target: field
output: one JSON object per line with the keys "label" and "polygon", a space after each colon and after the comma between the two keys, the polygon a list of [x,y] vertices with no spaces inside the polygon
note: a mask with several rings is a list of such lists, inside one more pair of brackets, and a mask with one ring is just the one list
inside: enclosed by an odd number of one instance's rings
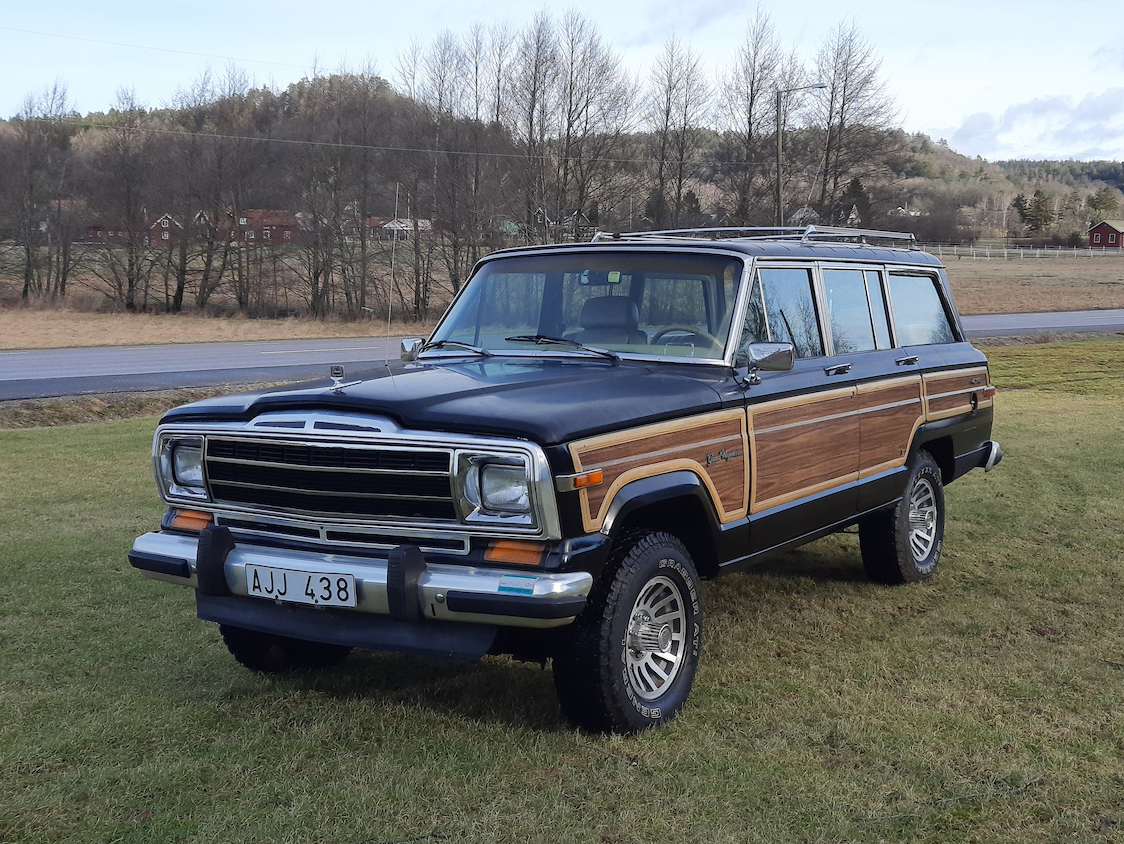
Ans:
{"label": "field", "polygon": [[[355,322],[303,319],[252,319],[191,314],[134,314],[98,313],[79,310],[0,307],[0,349],[171,343],[216,340],[255,340],[385,335],[388,329],[383,319]],[[1007,261],[949,257],[945,258],[960,311],[965,314],[1003,313],[1124,307],[1124,257],[1022,259]],[[389,329],[395,336],[426,333],[429,326],[396,322]],[[11,290],[0,301],[16,302]]]}
{"label": "field", "polygon": [[142,580],[124,559],[132,537],[154,526],[160,514],[148,458],[153,417],[0,433],[0,842],[72,842],[692,842],[1110,842],[1124,831],[1124,558],[1118,541],[1124,514],[1124,453],[1119,446],[1124,341],[1003,347],[991,351],[998,385],[997,436],[1009,455],[993,474],[973,473],[948,489],[949,520],[943,568],[931,584],[890,589],[865,582],[854,535],[834,536],[755,571],[709,584],[703,664],[692,700],[670,726],[631,739],[582,734],[561,720],[547,670],[502,659],[454,663],[357,653],[331,672],[272,678],[249,674],[225,653],[214,626],[196,620],[190,591]]}

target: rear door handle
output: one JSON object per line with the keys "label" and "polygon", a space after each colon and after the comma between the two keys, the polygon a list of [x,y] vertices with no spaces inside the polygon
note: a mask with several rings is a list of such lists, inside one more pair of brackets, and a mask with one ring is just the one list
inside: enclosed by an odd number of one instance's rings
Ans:
{"label": "rear door handle", "polygon": [[916,364],[919,360],[918,356],[914,355],[910,355],[895,360],[895,363],[900,366],[903,365],[909,365]]}
{"label": "rear door handle", "polygon": [[852,367],[852,363],[842,363],[823,368],[827,375],[837,375],[849,373]]}

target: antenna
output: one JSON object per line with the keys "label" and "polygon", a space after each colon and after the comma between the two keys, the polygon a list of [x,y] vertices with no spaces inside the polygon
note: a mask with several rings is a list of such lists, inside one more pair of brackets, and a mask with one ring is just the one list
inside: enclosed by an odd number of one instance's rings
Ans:
{"label": "antenna", "polygon": [[397,228],[399,209],[399,199],[400,183],[396,182],[394,218],[391,228],[392,244],[390,273],[391,271],[391,283],[387,291],[387,309],[388,313],[386,327],[386,343],[385,350],[386,354],[385,365],[391,377],[394,377],[389,365],[389,361],[391,345],[391,327],[393,294],[396,289],[395,268],[395,262],[397,235]]}

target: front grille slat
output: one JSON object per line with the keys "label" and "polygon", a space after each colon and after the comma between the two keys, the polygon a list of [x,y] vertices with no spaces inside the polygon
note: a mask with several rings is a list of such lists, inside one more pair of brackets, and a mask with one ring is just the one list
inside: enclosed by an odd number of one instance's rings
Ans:
{"label": "front grille slat", "polygon": [[207,438],[205,461],[208,485],[216,503],[318,516],[331,516],[364,520],[417,520],[453,522],[458,518],[451,483],[452,451],[447,449],[354,445],[319,444],[223,436]]}

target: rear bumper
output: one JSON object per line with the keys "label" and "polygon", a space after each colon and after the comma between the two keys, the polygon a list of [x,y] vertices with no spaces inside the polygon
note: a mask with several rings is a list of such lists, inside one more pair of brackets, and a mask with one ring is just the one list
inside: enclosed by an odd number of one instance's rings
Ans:
{"label": "rear bumper", "polygon": [[[148,577],[188,586],[200,591],[200,618],[204,616],[204,598],[237,599],[236,603],[224,602],[222,623],[239,625],[237,607],[245,607],[245,616],[258,615],[258,608],[279,608],[300,613],[286,615],[291,620],[304,613],[323,619],[320,625],[338,623],[338,619],[380,617],[399,622],[439,622],[531,628],[550,628],[569,624],[583,610],[594,579],[588,572],[551,573],[427,563],[415,546],[402,546],[384,558],[270,547],[232,542],[200,541],[198,536],[161,531],[138,536],[129,553],[130,563]],[[315,573],[351,574],[356,579],[356,607],[330,610],[285,604],[248,595],[247,565],[277,567]],[[354,640],[351,644],[370,647]]]}

